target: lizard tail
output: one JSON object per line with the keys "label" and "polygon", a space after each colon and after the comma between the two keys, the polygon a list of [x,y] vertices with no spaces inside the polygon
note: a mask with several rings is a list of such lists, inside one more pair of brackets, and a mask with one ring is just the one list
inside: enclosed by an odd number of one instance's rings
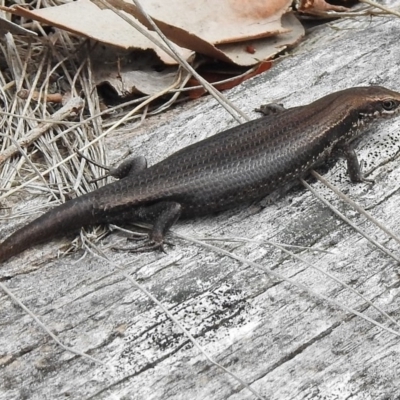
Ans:
{"label": "lizard tail", "polygon": [[92,204],[85,199],[86,195],[67,202],[54,208],[15,232],[0,244],[0,263],[5,261],[14,256],[35,245],[47,240],[64,235],[80,228],[91,224],[93,219],[92,212]]}

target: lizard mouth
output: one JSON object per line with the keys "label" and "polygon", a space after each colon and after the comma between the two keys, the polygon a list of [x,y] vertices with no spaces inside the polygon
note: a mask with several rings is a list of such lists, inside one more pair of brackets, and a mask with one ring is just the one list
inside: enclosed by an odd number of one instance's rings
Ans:
{"label": "lizard mouth", "polygon": [[381,109],[382,110],[377,110],[371,113],[364,113],[360,112],[359,117],[357,121],[353,126],[354,128],[359,129],[369,123],[372,123],[379,119],[388,119],[398,114],[400,114],[400,104],[399,106],[391,110]]}
{"label": "lizard mouth", "polygon": [[363,122],[369,121],[370,120],[374,120],[378,118],[390,118],[400,113],[400,107],[390,111],[384,109],[379,111],[378,110],[372,113],[360,113],[359,115],[359,119]]}
{"label": "lizard mouth", "polygon": [[391,111],[389,111],[385,110],[381,111],[379,116],[385,118],[390,118],[396,115],[400,114],[400,105],[399,107]]}

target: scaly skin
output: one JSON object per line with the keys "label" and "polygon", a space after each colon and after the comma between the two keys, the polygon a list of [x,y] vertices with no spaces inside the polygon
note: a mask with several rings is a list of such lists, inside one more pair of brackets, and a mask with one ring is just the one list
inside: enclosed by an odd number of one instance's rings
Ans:
{"label": "scaly skin", "polygon": [[190,217],[222,210],[263,197],[289,181],[303,176],[314,166],[322,162],[334,152],[347,158],[351,181],[363,181],[355,152],[349,145],[367,123],[386,116],[392,116],[400,111],[400,93],[381,87],[356,87],[330,94],[308,105],[282,111],[275,115],[263,117],[232,128],[178,151],[154,166],[147,168],[144,158],[135,159],[134,168],[126,177],[57,207],[53,209],[14,233],[0,245],[0,263],[36,244],[88,225],[104,223],[120,223],[126,221],[149,221],[154,224],[149,243],[143,249],[162,248],[164,234],[179,217]]}

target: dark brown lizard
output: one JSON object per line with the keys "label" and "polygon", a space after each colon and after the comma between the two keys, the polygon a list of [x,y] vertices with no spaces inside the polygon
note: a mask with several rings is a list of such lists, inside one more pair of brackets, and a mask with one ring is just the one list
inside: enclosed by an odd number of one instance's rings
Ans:
{"label": "dark brown lizard", "polygon": [[400,111],[400,93],[376,86],[351,88],[330,94],[310,104],[281,111],[275,115],[259,118],[227,130],[180,150],[159,163],[147,168],[145,159],[141,157],[134,159],[126,177],[54,208],[8,237],[0,246],[0,261],[4,261],[38,243],[89,225],[108,223],[123,223],[129,221],[143,221],[154,223],[148,239],[139,249],[162,248],[165,233],[181,217],[190,217],[222,210],[263,197],[289,181],[302,177],[312,168],[334,153],[344,156],[347,160],[350,177],[353,182],[364,181],[356,155],[350,144],[360,133],[365,124],[381,117],[392,116]]}

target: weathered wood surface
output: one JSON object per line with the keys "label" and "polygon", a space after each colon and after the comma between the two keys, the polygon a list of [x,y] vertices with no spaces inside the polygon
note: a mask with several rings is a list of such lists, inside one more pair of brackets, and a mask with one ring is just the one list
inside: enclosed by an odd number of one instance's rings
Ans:
{"label": "weathered wood surface", "polygon": [[[60,259],[53,258],[62,240],[30,250],[1,268],[0,275],[7,286],[55,332],[66,345],[82,350],[106,363],[107,367],[96,365],[62,350],[17,306],[1,291],[0,299],[0,399],[249,399],[255,397],[228,375],[209,363],[156,305],[106,262],[89,255],[80,260],[82,253]],[[400,338],[264,273],[186,241],[174,239],[176,246],[163,255],[158,253],[135,255],[107,251],[111,244],[125,244],[121,234],[113,234],[99,246],[167,307],[197,339],[210,356],[247,382],[266,399],[400,399]],[[400,286],[399,265],[378,250],[331,213],[305,189],[298,187],[276,198],[272,204],[260,203],[216,216],[177,224],[173,229],[180,234],[254,238],[325,249],[333,253],[301,252],[307,260],[341,279],[378,304],[394,318],[400,322]],[[358,20],[338,21],[315,30],[295,52],[270,71],[234,89],[226,95],[246,112],[254,116],[253,109],[261,103],[278,101],[290,106],[307,103],[332,91],[352,86],[377,84],[400,90],[400,20],[393,18],[366,18]],[[358,147],[358,153],[368,168],[379,166],[373,175],[376,182],[373,186],[350,184],[342,162],[338,163],[325,175],[334,183],[394,231],[400,232],[400,165],[398,159],[390,160],[400,149],[400,122],[399,118],[373,128]],[[168,112],[147,122],[139,132],[122,133],[108,140],[112,156],[125,150],[127,145],[154,162],[180,148],[235,124],[209,97]],[[385,319],[361,300],[315,270],[274,250],[260,245],[222,242],[217,245],[275,270],[383,323]],[[313,184],[331,201],[398,255],[399,246],[340,202],[319,184]]]}

